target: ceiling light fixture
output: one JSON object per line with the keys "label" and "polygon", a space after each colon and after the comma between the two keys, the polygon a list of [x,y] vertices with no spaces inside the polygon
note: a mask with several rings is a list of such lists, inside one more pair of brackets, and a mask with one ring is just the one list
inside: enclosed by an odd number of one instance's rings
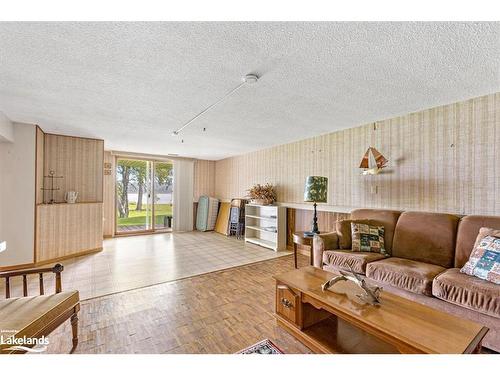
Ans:
{"label": "ceiling light fixture", "polygon": [[178,134],[198,118],[215,106],[234,93],[238,90],[243,86],[247,84],[249,85],[254,84],[258,81],[259,77],[254,74],[249,74],[244,76],[241,83],[226,94],[221,98],[214,103],[209,106],[192,118],[176,130],[171,133],[174,136],[180,135]]}

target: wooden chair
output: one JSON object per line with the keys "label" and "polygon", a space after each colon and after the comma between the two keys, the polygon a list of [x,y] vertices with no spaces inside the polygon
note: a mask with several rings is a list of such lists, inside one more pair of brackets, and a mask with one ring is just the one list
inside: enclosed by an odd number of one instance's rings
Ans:
{"label": "wooden chair", "polygon": [[[70,353],[74,352],[78,344],[78,312],[80,308],[78,291],[62,292],[61,273],[65,267],[58,263],[54,267],[22,270],[7,272],[0,272],[0,278],[5,279],[5,300],[0,300],[0,334],[5,342],[8,337],[24,337],[39,338],[49,334],[66,320],[71,318],[72,332],[72,348]],[[27,275],[38,274],[40,296],[28,297],[28,280]],[[11,279],[15,277],[22,277],[23,287],[23,297],[11,298]],[[55,294],[45,295],[44,280],[43,275],[47,273],[55,273]],[[27,351],[7,349],[12,345],[0,343],[0,354],[11,353],[24,353]],[[7,332],[7,337],[1,332]],[[33,345],[23,345],[31,348]]]}

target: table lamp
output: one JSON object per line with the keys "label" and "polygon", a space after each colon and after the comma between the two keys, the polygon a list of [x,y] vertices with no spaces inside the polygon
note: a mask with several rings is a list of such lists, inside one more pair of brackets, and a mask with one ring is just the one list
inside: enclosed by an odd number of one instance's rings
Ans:
{"label": "table lamp", "polygon": [[305,232],[305,236],[313,236],[320,233],[318,229],[317,220],[317,212],[316,208],[318,203],[327,203],[327,196],[328,178],[319,176],[308,176],[306,179],[304,195],[304,202],[314,202],[314,212],[311,231]]}

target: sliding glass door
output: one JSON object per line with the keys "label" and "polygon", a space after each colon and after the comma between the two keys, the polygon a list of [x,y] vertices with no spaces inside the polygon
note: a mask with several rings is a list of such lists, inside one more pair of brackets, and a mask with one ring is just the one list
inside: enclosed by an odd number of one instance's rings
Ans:
{"label": "sliding glass door", "polygon": [[154,230],[169,230],[172,226],[172,220],[173,214],[172,210],[173,206],[173,199],[172,201],[173,193],[173,164],[170,162],[154,162]]}
{"label": "sliding glass door", "polygon": [[170,230],[172,222],[172,206],[173,164],[169,162],[162,162],[151,160],[117,158],[116,165],[116,226],[115,230],[117,234],[137,233]]}

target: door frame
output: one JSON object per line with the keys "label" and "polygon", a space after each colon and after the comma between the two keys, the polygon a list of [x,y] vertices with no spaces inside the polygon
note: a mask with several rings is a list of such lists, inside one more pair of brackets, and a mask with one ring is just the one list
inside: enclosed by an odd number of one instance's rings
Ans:
{"label": "door frame", "polygon": [[[173,164],[173,160],[159,160],[152,158],[131,157],[127,156],[121,156],[115,155],[114,158],[115,165],[114,172],[114,219],[114,236],[119,236],[136,235],[145,234],[160,233],[171,232],[173,228],[156,229],[155,206],[156,206],[155,199],[155,185],[154,181],[155,175],[155,163],[166,163],[169,161]],[[151,187],[152,211],[151,209],[152,224],[151,229],[135,230],[118,232],[117,195],[116,170],[118,166],[118,159],[131,160],[135,160],[147,162],[151,162]]]}

